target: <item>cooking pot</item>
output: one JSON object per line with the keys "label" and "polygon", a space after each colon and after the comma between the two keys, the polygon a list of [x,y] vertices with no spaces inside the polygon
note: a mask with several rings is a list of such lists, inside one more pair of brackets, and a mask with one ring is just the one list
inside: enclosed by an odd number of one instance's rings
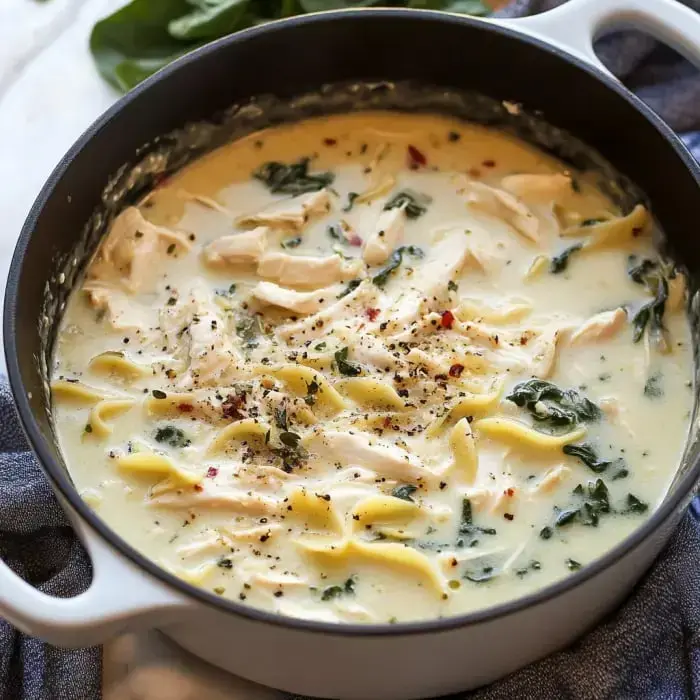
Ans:
{"label": "cooking pot", "polygon": [[[24,632],[63,646],[96,644],[127,630],[157,627],[184,648],[214,664],[253,681],[304,695],[354,699],[415,698],[445,694],[489,683],[572,642],[621,601],[663,548],[693,495],[700,471],[697,428],[693,427],[678,476],[661,506],[631,536],[582,570],[532,594],[493,607],[452,618],[390,625],[333,624],[287,618],[226,600],[175,577],[148,560],[116,534],[81,500],[68,474],[53,434],[46,381],[47,357],[68,289],[104,229],[109,212],[122,205],[121,190],[136,198],[145,173],[157,160],[148,156],[171,141],[158,138],[177,129],[194,155],[200,146],[198,132],[182,128],[259,94],[290,98],[331,83],[412,80],[422,84],[473,91],[507,103],[509,115],[516,104],[571,133],[605,156],[616,170],[630,177],[649,199],[674,257],[689,270],[693,293],[700,268],[700,251],[694,231],[700,218],[700,169],[668,126],[612,76],[595,56],[591,41],[602,32],[623,24],[643,29],[700,63],[700,16],[672,0],[574,0],[555,10],[523,20],[486,20],[426,11],[391,9],[337,11],[289,19],[250,29],[210,44],[176,61],[125,96],[92,125],[61,161],[38,196],[21,233],[9,273],[4,314],[5,350],[11,386],[28,440],[92,560],[93,580],[87,591],[71,599],[56,599],[35,590],[0,562],[0,613]],[[167,164],[172,169],[187,159],[181,153]]]}

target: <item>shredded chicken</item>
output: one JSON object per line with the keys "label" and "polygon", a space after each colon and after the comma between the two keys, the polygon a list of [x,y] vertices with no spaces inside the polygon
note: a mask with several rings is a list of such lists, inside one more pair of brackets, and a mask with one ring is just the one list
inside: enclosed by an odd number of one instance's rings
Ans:
{"label": "shredded chicken", "polygon": [[260,226],[250,231],[224,236],[206,246],[203,253],[205,261],[210,264],[231,263],[244,263],[257,262],[266,251],[269,228]]}
{"label": "shredded chicken", "polygon": [[600,313],[592,317],[574,331],[570,339],[571,344],[578,344],[597,341],[607,339],[618,333],[627,322],[627,314],[624,308],[620,307],[617,309]]}
{"label": "shredded chicken", "polygon": [[278,203],[269,209],[258,213],[241,217],[237,223],[242,226],[264,226],[288,230],[301,231],[312,217],[327,214],[331,208],[330,197],[326,188],[315,192]]}
{"label": "shredded chicken", "polygon": [[401,240],[406,220],[403,207],[397,207],[381,213],[370,236],[365,243],[363,251],[363,259],[369,265],[378,265],[386,261]]}

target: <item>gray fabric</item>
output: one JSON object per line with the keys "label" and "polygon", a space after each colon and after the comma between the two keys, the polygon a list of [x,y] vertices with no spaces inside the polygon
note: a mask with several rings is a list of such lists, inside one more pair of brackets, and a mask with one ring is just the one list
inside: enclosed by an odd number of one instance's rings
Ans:
{"label": "gray fabric", "polygon": [[[60,597],[68,597],[83,591],[91,579],[90,561],[74,535],[43,474],[31,454],[20,428],[6,381],[3,377],[0,386],[0,557],[17,572],[45,593]],[[5,700],[92,700],[100,697],[101,657],[99,649],[63,650],[21,634],[0,618],[0,699]]]}
{"label": "gray fabric", "polygon": [[[695,502],[669,547],[626,604],[595,631],[570,648],[479,691],[459,696],[477,700],[549,699],[616,700],[700,698],[700,512]],[[89,562],[75,538],[21,434],[5,382],[0,385],[0,557],[45,592],[59,596],[71,596],[84,589],[90,580]],[[700,105],[700,80],[693,69],[645,35],[633,32],[604,38],[599,47],[604,62],[679,132],[696,156],[700,155]],[[100,697],[100,654],[97,648],[74,651],[60,650],[20,634],[0,619],[0,700],[90,700]],[[516,0],[502,15],[521,16],[562,4],[554,0]],[[700,10],[700,0],[687,3]]]}

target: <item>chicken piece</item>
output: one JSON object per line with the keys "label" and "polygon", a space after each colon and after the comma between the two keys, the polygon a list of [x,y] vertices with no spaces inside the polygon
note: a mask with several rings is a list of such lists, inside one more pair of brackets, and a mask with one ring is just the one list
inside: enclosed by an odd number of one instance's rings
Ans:
{"label": "chicken piece", "polygon": [[189,388],[193,385],[198,386],[217,386],[225,383],[233,377],[242,365],[242,359],[226,331],[225,320],[219,316],[218,311],[209,291],[204,286],[196,286],[174,306],[165,306],[161,311],[161,328],[165,335],[168,347],[174,352],[182,354],[184,347],[189,367],[188,373],[180,384],[181,388]]}
{"label": "chicken piece", "polygon": [[529,490],[530,494],[537,495],[544,493],[550,493],[558,487],[562,482],[568,478],[571,473],[571,469],[564,465],[557,465],[546,472],[544,476],[533,486]]}
{"label": "chicken piece", "polygon": [[531,364],[531,374],[535,377],[542,379],[546,379],[550,377],[555,369],[558,352],[558,344],[561,337],[561,331],[558,329],[544,332],[533,345],[534,353]]}
{"label": "chicken piece", "polygon": [[588,320],[574,331],[570,339],[571,344],[579,344],[607,339],[618,333],[625,324],[627,320],[627,315],[624,308],[620,307],[614,310],[603,312],[597,314]]}
{"label": "chicken piece", "polygon": [[274,279],[282,285],[315,288],[323,287],[341,281],[350,279],[357,275],[361,264],[359,260],[346,263],[339,255],[333,255],[324,257],[302,256],[295,256],[275,252],[267,254],[260,259],[257,270],[260,276]]}
{"label": "chicken piece", "polygon": [[518,198],[506,191],[491,187],[481,182],[469,181],[467,201],[470,206],[481,210],[489,215],[503,220],[527,239],[535,243],[540,243],[538,220],[534,215]]}
{"label": "chicken piece", "polygon": [[424,308],[440,302],[446,295],[449,281],[455,278],[470,256],[469,240],[463,229],[454,229],[445,233],[442,239],[434,244],[424,263],[415,269],[414,274],[406,280],[406,286],[386,314],[388,321],[385,330],[391,333],[405,330],[409,324],[416,321],[423,313]]}
{"label": "chicken piece", "polygon": [[386,261],[402,238],[406,219],[403,206],[383,211],[376,222],[374,230],[366,241],[363,250],[363,259],[369,265],[378,265]]}
{"label": "chicken piece", "polygon": [[250,515],[271,515],[278,512],[280,505],[277,500],[259,493],[238,491],[233,489],[220,489],[204,486],[202,491],[180,489],[176,491],[168,491],[147,500],[148,505],[176,510],[207,509]]}
{"label": "chicken piece", "polygon": [[300,321],[278,327],[277,332],[288,343],[300,343],[320,337],[332,331],[335,324],[355,318],[360,315],[365,307],[376,307],[380,292],[370,281],[364,281],[354,290],[331,305],[312,315]]}
{"label": "chicken piece", "polygon": [[271,228],[296,231],[301,231],[312,217],[327,214],[331,209],[330,197],[327,188],[315,192],[278,203],[268,210],[263,211],[256,214],[241,217],[237,223],[242,226],[266,226]]}
{"label": "chicken piece", "polygon": [[267,239],[269,228],[264,226],[259,226],[253,230],[220,237],[205,247],[203,254],[204,260],[210,264],[233,263],[246,263],[257,262],[264,254],[267,247]]}
{"label": "chicken piece", "polygon": [[338,289],[329,287],[309,292],[299,292],[279,286],[273,283],[263,281],[258,283],[251,293],[252,297],[263,304],[283,308],[298,313],[304,314],[315,313],[337,297]]}
{"label": "chicken piece", "polygon": [[394,445],[384,444],[364,433],[353,433],[333,431],[325,431],[314,434],[309,443],[309,449],[322,457],[324,465],[327,459],[345,465],[354,465],[370,469],[381,476],[401,482],[417,483],[434,482],[436,475],[421,465],[414,456]]}
{"label": "chicken piece", "polygon": [[138,330],[142,333],[155,324],[156,310],[148,308],[136,303],[122,290],[113,285],[96,280],[91,280],[84,283],[83,290],[87,296],[90,304],[101,314],[106,316],[112,328],[116,330]]}
{"label": "chicken piece", "polygon": [[400,369],[406,365],[398,350],[390,351],[381,339],[371,333],[364,333],[360,334],[341,327],[334,331],[334,336],[347,345],[352,345],[353,359],[363,365],[371,366],[382,371]]}
{"label": "chicken piece", "polygon": [[176,251],[187,251],[191,247],[186,235],[148,222],[136,207],[127,207],[114,220],[107,236],[89,267],[87,275],[88,281],[93,280],[110,283],[120,286],[132,293],[143,291],[155,278],[153,271],[158,258]]}
{"label": "chicken piece", "polygon": [[571,177],[557,173],[555,174],[517,174],[504,177],[501,181],[501,186],[509,192],[525,201],[540,204],[552,204],[557,203],[573,193]]}

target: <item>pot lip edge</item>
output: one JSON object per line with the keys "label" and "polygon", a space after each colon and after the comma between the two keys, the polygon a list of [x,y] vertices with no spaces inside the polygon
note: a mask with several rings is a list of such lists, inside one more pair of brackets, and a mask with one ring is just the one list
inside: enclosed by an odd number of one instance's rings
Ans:
{"label": "pot lip edge", "polygon": [[[119,554],[166,586],[214,609],[270,625],[346,637],[407,636],[443,632],[490,622],[540,605],[565,594],[613,566],[641,545],[669,519],[689,496],[700,475],[700,460],[696,457],[693,464],[680,479],[671,497],[664,500],[658,508],[627,537],[583,568],[529,594],[464,614],[439,619],[366,625],[324,622],[284,616],[223,598],[186,582],[164,570],[129,544],[103,521],[83,500],[67,475],[49,454],[23,385],[16,349],[16,312],[19,280],[27,247],[37,220],[69,165],[96,134],[105,127],[128,105],[151,87],[191,62],[230,44],[243,42],[258,34],[292,29],[296,26],[342,20],[359,14],[379,16],[388,21],[397,16],[410,16],[412,20],[469,26],[506,35],[510,39],[522,41],[543,50],[589,74],[624,99],[650,123],[682,162],[700,189],[700,167],[680,139],[663,120],[636,96],[615,79],[585,61],[542,38],[530,35],[513,26],[478,18],[435,11],[400,8],[355,8],[315,13],[278,20],[218,39],[179,58],[154,74],[119,99],[96,119],[76,140],[51,173],[34,201],[20,232],[8,273],[3,314],[4,349],[10,386],[22,429],[44,474],[82,520]],[[689,446],[692,435],[689,430],[685,446]]]}

